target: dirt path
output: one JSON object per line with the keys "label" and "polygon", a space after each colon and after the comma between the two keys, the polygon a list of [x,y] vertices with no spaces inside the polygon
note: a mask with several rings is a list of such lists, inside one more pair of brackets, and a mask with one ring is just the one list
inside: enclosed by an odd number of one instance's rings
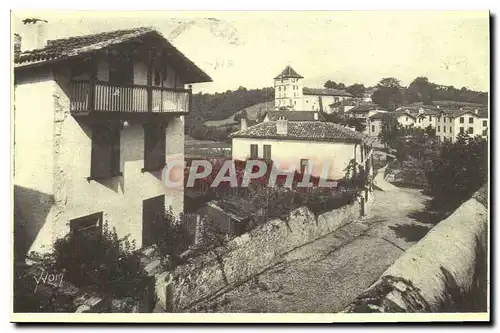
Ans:
{"label": "dirt path", "polygon": [[212,311],[221,312],[338,312],[378,278],[388,266],[394,262],[404,251],[425,235],[432,225],[416,221],[414,212],[424,211],[424,202],[428,199],[417,190],[402,189],[397,192],[376,192],[376,198],[369,218],[353,222],[346,226],[313,242],[284,255],[281,263],[247,283],[217,299],[210,307]]}

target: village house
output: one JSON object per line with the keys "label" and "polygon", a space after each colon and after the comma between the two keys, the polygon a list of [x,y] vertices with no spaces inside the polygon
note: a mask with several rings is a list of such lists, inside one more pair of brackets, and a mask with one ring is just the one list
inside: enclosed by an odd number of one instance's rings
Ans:
{"label": "village house", "polygon": [[416,116],[408,111],[403,110],[399,110],[392,113],[391,113],[397,123],[401,125],[401,126],[405,128],[409,128],[415,126],[416,120]]}
{"label": "village house", "polygon": [[465,133],[472,137],[479,135],[483,138],[488,138],[488,133],[489,121],[487,109],[477,109],[464,108],[460,110],[441,110],[438,115],[436,125],[436,134],[441,141],[449,141],[454,142],[456,139],[459,133]]}
{"label": "village house", "polygon": [[[15,231],[16,260],[22,261],[28,251],[44,251],[49,249],[56,239],[70,233],[100,233],[105,222],[115,228],[120,238],[128,234],[138,247],[150,245],[153,223],[162,217],[169,206],[178,214],[183,211],[183,187],[167,188],[162,181],[162,171],[167,160],[174,159],[184,160],[184,116],[191,110],[191,83],[208,82],[212,79],[186,57],[158,32],[150,28],[139,28],[45,41],[43,31],[43,21],[32,24],[32,32],[16,36],[14,137]],[[22,44],[33,40],[37,43],[29,45]]]}
{"label": "village house", "polygon": [[310,88],[302,86],[304,77],[300,75],[288,65],[279,75],[274,78],[275,102],[275,108],[280,109],[302,111],[321,111],[327,113],[333,113],[331,105],[353,97],[352,95],[342,90],[321,88]]}
{"label": "village house", "polygon": [[[437,123],[437,117],[439,113],[439,107],[436,107],[427,105],[423,105],[423,103],[414,103],[413,105],[405,106],[396,109],[397,112],[402,112],[405,114],[409,114],[413,117],[412,119],[414,120],[413,127],[423,129],[430,127],[432,129],[436,129]],[[403,126],[407,126],[406,118],[398,118],[398,122]]]}
{"label": "village house", "polygon": [[372,137],[378,137],[380,133],[381,132],[386,120],[389,115],[385,112],[379,112],[367,118],[366,128],[364,132],[366,134]]}
{"label": "village house", "polygon": [[262,159],[271,160],[279,165],[280,170],[298,171],[302,173],[306,172],[317,177],[335,180],[341,179],[345,176],[347,167],[352,159],[359,163],[367,162],[372,141],[365,135],[331,122],[307,121],[292,121],[282,118],[275,121],[263,122],[232,134],[232,160]]}

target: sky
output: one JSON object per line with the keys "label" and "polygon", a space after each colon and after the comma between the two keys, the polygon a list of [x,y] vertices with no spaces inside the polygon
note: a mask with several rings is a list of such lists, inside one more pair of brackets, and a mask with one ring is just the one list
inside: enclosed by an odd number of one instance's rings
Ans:
{"label": "sky", "polygon": [[417,76],[427,76],[431,82],[484,91],[489,91],[489,12],[384,12],[380,11],[364,12],[344,11],[298,12],[161,12],[15,12],[12,17],[14,31],[23,31],[22,19],[28,17],[47,19],[47,38],[52,39],[111,30],[144,26],[151,26],[157,29],[187,56],[212,77],[214,82],[194,85],[194,92],[219,92],[243,86],[247,88],[259,88],[273,85],[273,79],[288,64],[305,78],[305,85],[311,87],[322,87],[326,79],[347,84],[362,83],[366,86],[375,85],[382,77],[396,77],[406,86]]}

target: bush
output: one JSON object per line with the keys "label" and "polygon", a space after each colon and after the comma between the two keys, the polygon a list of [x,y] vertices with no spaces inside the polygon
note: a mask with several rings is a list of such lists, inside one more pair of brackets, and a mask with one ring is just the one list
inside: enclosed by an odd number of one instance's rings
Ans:
{"label": "bush", "polygon": [[193,235],[190,232],[185,224],[181,223],[182,219],[182,215],[178,218],[175,217],[171,207],[165,212],[164,219],[154,225],[154,233],[155,237],[154,242],[158,247],[159,250],[162,255],[176,256],[188,249],[192,242]]}
{"label": "bush", "polygon": [[111,229],[105,223],[101,234],[96,237],[80,233],[71,233],[55,242],[53,251],[49,254],[41,255],[34,253],[30,254],[29,258],[43,268],[48,270],[65,272],[64,279],[78,287],[89,287],[101,293],[110,294],[116,297],[131,297],[138,300],[147,284],[147,275],[141,267],[138,253],[134,250],[135,244],[129,240],[129,236],[118,238],[115,228]]}

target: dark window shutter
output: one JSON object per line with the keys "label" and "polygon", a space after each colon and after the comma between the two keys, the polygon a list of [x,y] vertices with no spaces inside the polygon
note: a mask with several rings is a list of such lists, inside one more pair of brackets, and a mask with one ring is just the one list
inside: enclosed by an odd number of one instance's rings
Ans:
{"label": "dark window shutter", "polygon": [[255,144],[251,144],[250,149],[251,147],[250,152],[250,157],[254,159],[258,158],[258,146]]}
{"label": "dark window shutter", "polygon": [[264,150],[263,155],[264,159],[271,159],[271,146],[269,145],[264,145]]}
{"label": "dark window shutter", "polygon": [[144,138],[145,142],[144,159],[144,168],[147,170],[155,170],[161,168],[165,165],[166,136],[165,127],[164,125],[149,124],[144,126]]}
{"label": "dark window shutter", "polygon": [[105,124],[100,124],[94,125],[92,132],[91,172],[91,178],[106,178],[114,176],[118,174],[120,169],[120,126],[116,123],[107,123]]}

